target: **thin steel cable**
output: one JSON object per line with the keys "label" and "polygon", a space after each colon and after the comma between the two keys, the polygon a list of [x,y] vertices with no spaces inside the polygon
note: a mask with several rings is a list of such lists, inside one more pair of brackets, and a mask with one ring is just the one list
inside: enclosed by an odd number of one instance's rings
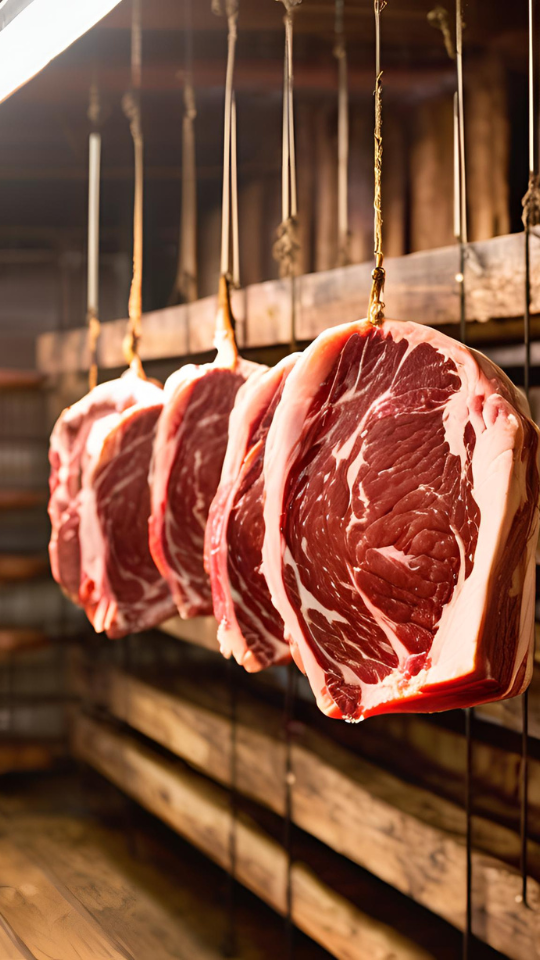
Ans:
{"label": "thin steel cable", "polygon": [[[454,146],[455,168],[454,172],[455,226],[456,237],[459,243],[459,272],[456,278],[459,284],[460,304],[460,338],[462,343],[466,344],[466,297],[465,274],[468,238],[465,151],[465,127],[463,71],[463,17],[462,0],[456,0],[456,70],[457,88],[454,103]],[[466,908],[465,925],[462,942],[462,960],[470,960],[472,940],[472,840],[473,776],[473,731],[474,709],[468,707],[465,711],[466,765],[464,790],[465,796],[466,831],[466,875],[465,880]]]}
{"label": "thin steel cable", "polygon": [[230,726],[231,731],[230,744],[230,781],[229,800],[230,826],[228,842],[229,846],[229,859],[227,883],[227,909],[228,925],[222,952],[225,958],[234,958],[237,954],[237,829],[238,805],[237,768],[238,700],[234,658],[228,660],[227,669],[229,692]]}
{"label": "thin steel cable", "polygon": [[344,24],[344,0],[335,0],[335,41],[334,52],[338,65],[338,221],[338,265],[343,266],[350,263],[350,237],[348,213],[348,179],[349,157],[349,114],[348,91],[348,66]]}
{"label": "thin steel cable", "polygon": [[231,119],[231,225],[232,247],[231,280],[233,288],[238,289],[240,286],[240,265],[239,242],[238,175],[237,148],[236,101],[235,95],[233,92]]}
{"label": "thin steel cable", "polygon": [[98,375],[98,361],[97,354],[100,331],[99,310],[99,297],[100,193],[101,143],[99,127],[101,113],[99,92],[96,82],[91,84],[88,115],[91,125],[89,137],[88,215],[87,264],[87,316],[89,363],[88,383],[90,391],[96,386]]}
{"label": "thin steel cable", "polygon": [[[536,163],[535,80],[535,0],[528,0],[528,106],[529,168],[528,189],[523,201],[525,273],[524,336],[525,355],[524,362],[524,388],[528,402],[530,387],[530,366],[531,362],[530,349],[530,328],[532,299],[531,278],[531,228],[540,221],[540,193]],[[520,774],[520,842],[521,902],[528,907],[528,819],[529,789],[528,727],[529,713],[528,689],[521,700],[522,728]]]}
{"label": "thin steel cable", "polygon": [[123,342],[125,360],[139,376],[144,376],[139,354],[139,349],[141,334],[143,261],[143,231],[144,147],[141,122],[140,97],[142,62],[142,41],[141,0],[133,0],[131,38],[131,90],[123,97],[123,108],[130,125],[134,149],[134,179],[133,250],[133,272],[129,300],[129,316],[127,333]]}
{"label": "thin steel cable", "polygon": [[472,708],[466,708],[465,713],[466,758],[465,793],[466,833],[466,908],[465,927],[462,945],[462,960],[470,960],[471,956],[472,924],[472,834],[473,770],[472,766],[473,760],[473,738],[472,729],[474,718],[474,712]]}
{"label": "thin steel cable", "polygon": [[293,798],[295,778],[292,751],[293,738],[294,710],[298,673],[292,660],[287,667],[287,679],[284,706],[285,758],[285,774],[284,778],[285,794],[285,813],[283,829],[283,844],[287,857],[286,894],[285,935],[285,960],[292,960],[294,953],[293,887],[292,869],[294,860],[293,839]]}
{"label": "thin steel cable", "polygon": [[[218,309],[215,322],[214,343],[218,351],[217,361],[228,366],[234,366],[237,356],[237,351],[230,295],[231,286],[239,284],[238,204],[237,179],[236,122],[236,104],[234,94],[234,72],[239,5],[238,0],[212,0],[212,11],[218,15],[226,14],[228,27],[227,55],[224,113],[223,175],[220,274],[218,297]],[[233,262],[231,265],[231,234],[233,249]]]}
{"label": "thin steel cable", "polygon": [[294,118],[293,31],[293,17],[295,8],[299,6],[302,0],[281,0],[285,8],[284,24],[285,28],[283,98],[282,141],[282,221],[278,227],[272,253],[279,266],[279,272],[281,277],[290,279],[290,349],[294,352],[297,348],[296,323],[297,317],[296,275],[299,249],[298,226],[296,157]]}
{"label": "thin steel cable", "polygon": [[223,166],[221,256],[220,267],[222,276],[229,276],[230,270],[231,201],[231,162],[233,123],[234,71],[237,36],[238,3],[233,0],[229,0],[226,6],[228,31],[226,77],[225,92]]}
{"label": "thin steel cable", "polygon": [[189,303],[197,299],[198,290],[197,239],[197,199],[195,121],[197,115],[193,71],[193,45],[192,0],[184,0],[184,47],[183,92],[182,149],[182,191],[178,267],[171,303],[179,299]]}
{"label": "thin steel cable", "polygon": [[375,28],[375,88],[374,92],[375,108],[374,143],[374,245],[375,267],[372,273],[372,285],[369,303],[368,316],[371,323],[375,325],[381,323],[384,317],[384,303],[382,299],[384,291],[385,277],[382,232],[383,221],[382,214],[382,168],[383,146],[382,123],[382,82],[381,59],[381,15],[387,4],[386,0],[374,0]]}

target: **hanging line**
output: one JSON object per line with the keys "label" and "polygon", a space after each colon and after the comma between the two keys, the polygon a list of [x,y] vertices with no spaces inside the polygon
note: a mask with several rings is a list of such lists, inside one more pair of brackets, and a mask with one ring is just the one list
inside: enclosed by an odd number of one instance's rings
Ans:
{"label": "hanging line", "polygon": [[197,115],[193,74],[193,45],[192,0],[184,0],[184,59],[183,82],[182,161],[182,192],[178,266],[172,298],[173,303],[180,301],[189,303],[195,301],[198,295],[197,241],[197,191],[195,135],[195,120]]}
{"label": "hanging line", "polygon": [[218,15],[226,14],[228,27],[228,41],[225,90],[222,203],[222,214],[220,276],[218,298],[218,310],[216,318],[214,344],[226,364],[234,365],[237,353],[234,330],[234,321],[231,309],[231,288],[240,288],[239,263],[238,226],[237,152],[236,147],[236,102],[234,92],[234,74],[239,6],[238,0],[212,0],[212,11]]}
{"label": "hanging line", "polygon": [[236,664],[233,657],[229,658],[227,665],[227,672],[229,695],[230,727],[231,731],[230,744],[230,758],[229,775],[230,779],[229,802],[230,825],[228,843],[228,861],[227,903],[228,925],[222,951],[224,957],[232,958],[237,956],[237,930],[236,926],[237,916],[237,830],[238,804],[237,763],[238,698],[236,675]]}
{"label": "hanging line", "polygon": [[96,386],[98,374],[97,351],[100,332],[99,309],[99,241],[100,195],[101,136],[99,129],[101,114],[99,92],[97,85],[94,81],[90,89],[88,116],[91,126],[89,137],[88,223],[87,258],[87,316],[89,363],[88,383],[90,391]]}
{"label": "hanging line", "polygon": [[382,159],[383,151],[382,128],[382,81],[381,58],[380,23],[381,14],[387,4],[387,0],[374,0],[375,25],[376,77],[374,96],[375,100],[374,157],[374,252],[376,263],[372,275],[372,284],[368,312],[368,318],[373,325],[379,324],[384,318],[384,303],[382,299],[385,281],[384,259],[382,245]]}
{"label": "hanging line", "polygon": [[276,232],[276,239],[273,246],[273,255],[279,266],[279,275],[283,278],[290,278],[291,287],[290,294],[291,309],[290,318],[290,349],[292,353],[297,349],[296,330],[296,276],[300,247],[298,235],[296,154],[294,120],[293,71],[293,17],[295,8],[299,6],[302,0],[281,0],[285,8],[285,36],[282,137],[282,220]]}
{"label": "hanging line", "polygon": [[294,953],[293,891],[292,876],[292,866],[294,861],[293,840],[293,791],[295,780],[292,751],[293,742],[294,712],[298,675],[295,664],[292,660],[288,665],[284,706],[285,764],[284,782],[285,792],[285,811],[283,833],[283,844],[287,857],[285,931],[285,960],[292,960]]}
{"label": "hanging line", "polygon": [[[460,300],[460,337],[462,344],[466,344],[466,312],[465,269],[468,239],[467,218],[467,201],[465,155],[465,130],[463,68],[463,0],[456,0],[456,68],[457,88],[454,101],[454,232],[459,244],[459,271],[455,278],[459,284]],[[466,913],[462,944],[462,960],[471,960],[472,924],[472,821],[473,789],[473,732],[474,712],[472,707],[464,710],[465,718],[466,760],[465,785],[466,849]]]}
{"label": "hanging line", "polygon": [[350,236],[348,214],[348,176],[349,154],[349,116],[348,93],[348,68],[344,26],[344,0],[335,0],[335,39],[334,54],[338,63],[338,266],[344,266],[350,264]]}
{"label": "hanging line", "polygon": [[141,0],[132,0],[131,57],[131,89],[124,97],[122,103],[124,112],[129,122],[134,148],[134,180],[133,253],[133,272],[129,300],[129,313],[128,328],[123,344],[124,356],[127,364],[141,377],[145,377],[139,354],[139,349],[141,334],[143,254],[143,139],[141,123],[140,97],[142,62]]}
{"label": "hanging line", "polygon": [[[536,151],[535,96],[535,49],[534,45],[535,27],[535,0],[528,1],[528,86],[529,106],[528,117],[529,149],[528,154],[529,166],[528,190],[523,200],[525,274],[524,343],[525,349],[524,372],[524,388],[528,402],[530,387],[530,325],[532,298],[531,277],[531,229],[540,222],[540,180],[537,172]],[[528,689],[522,696],[522,731],[520,777],[520,866],[522,881],[520,900],[527,907],[528,849],[528,788],[529,774],[528,751]]]}

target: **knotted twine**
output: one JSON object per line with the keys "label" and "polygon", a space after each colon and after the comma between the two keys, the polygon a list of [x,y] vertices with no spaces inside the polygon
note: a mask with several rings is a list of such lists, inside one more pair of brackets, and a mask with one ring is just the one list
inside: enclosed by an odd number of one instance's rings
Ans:
{"label": "knotted twine", "polygon": [[141,122],[140,99],[142,56],[141,0],[133,0],[133,9],[131,42],[131,90],[123,96],[122,104],[125,115],[129,122],[134,150],[134,182],[133,247],[133,270],[128,309],[129,316],[127,332],[123,342],[123,350],[126,363],[141,377],[145,377],[139,354],[141,331],[142,302],[143,250],[143,151],[144,147]]}
{"label": "knotted twine", "polygon": [[99,128],[101,116],[100,100],[97,84],[93,82],[90,89],[88,116],[91,126],[89,141],[88,227],[87,280],[87,341],[90,360],[89,365],[88,383],[90,391],[97,385],[98,371],[98,363],[97,352],[101,326],[99,319],[99,223],[101,139]]}
{"label": "knotted twine", "polygon": [[385,277],[383,248],[382,241],[382,162],[383,150],[382,127],[382,75],[380,49],[380,20],[381,14],[387,4],[387,0],[374,0],[375,25],[376,77],[374,94],[375,102],[374,153],[374,243],[375,267],[372,273],[372,284],[368,312],[368,318],[372,324],[377,325],[384,319],[384,303],[382,299],[384,291]]}

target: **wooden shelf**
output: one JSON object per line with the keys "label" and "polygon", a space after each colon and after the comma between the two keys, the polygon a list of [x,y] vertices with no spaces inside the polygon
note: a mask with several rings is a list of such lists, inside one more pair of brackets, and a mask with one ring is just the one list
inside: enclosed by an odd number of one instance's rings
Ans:
{"label": "wooden shelf", "polygon": [[[156,815],[222,867],[228,869],[231,808],[226,791],[186,768],[156,755],[148,748],[104,723],[92,720],[79,714],[75,719],[72,731],[74,752],[152,813]],[[385,960],[390,956],[398,960],[426,960],[437,957],[385,923],[371,917],[319,880],[303,862],[294,861],[291,872],[293,920],[297,927],[328,950],[339,960]],[[287,857],[283,848],[245,814],[239,814],[236,825],[236,879],[281,914],[286,910]]]}
{"label": "wooden shelf", "polygon": [[6,658],[17,652],[33,649],[46,646],[50,643],[50,639],[47,633],[39,629],[11,628],[0,629],[0,663]]}
{"label": "wooden shelf", "polygon": [[36,507],[46,505],[48,498],[46,492],[42,491],[6,490],[0,490],[0,511],[7,510],[32,509]]}
{"label": "wooden shelf", "polygon": [[5,369],[0,368],[0,391],[9,390],[14,390],[29,389],[33,390],[41,388],[44,382],[43,374],[37,371],[31,370]]}
{"label": "wooden shelf", "polygon": [[[294,821],[299,827],[461,930],[465,919],[465,812],[449,801],[382,770],[316,732],[305,729],[292,747]],[[230,785],[231,724],[225,710],[226,698],[208,682],[205,690],[193,689],[192,694],[168,692],[118,670],[100,670],[94,678],[75,668],[75,687],[119,719],[168,749],[220,783]],[[488,944],[514,960],[528,960],[533,954],[537,915],[515,902],[520,890],[519,862],[519,838],[516,832],[477,815],[472,821],[476,848],[473,852],[473,930]],[[279,712],[257,702],[256,709],[242,706],[237,729],[237,789],[280,815],[284,813],[285,746],[281,737],[282,719]],[[102,732],[82,717],[75,726],[76,752],[176,828],[176,795],[160,781],[161,759],[154,763],[146,753],[137,775],[127,772],[124,752],[130,745],[105,735],[104,757],[98,744]],[[540,877],[540,845],[529,843],[530,871]],[[540,895],[537,883],[531,878],[531,903]],[[167,794],[166,809],[159,798]]]}
{"label": "wooden shelf", "polygon": [[[125,805],[100,781],[100,797],[96,797],[86,775],[84,784],[71,776],[43,778],[33,788],[28,779],[14,782],[0,797],[0,849],[3,884],[0,894],[0,957],[4,960],[55,957],[70,960],[223,960],[222,942],[229,923],[221,873],[198,853],[161,830],[141,814],[132,825],[131,845],[126,838]],[[236,899],[239,955],[254,960],[276,960],[283,942],[282,924],[266,907],[240,890]],[[324,960],[327,954],[302,937],[294,955],[300,960]],[[98,822],[102,810],[106,819]]]}
{"label": "wooden shelf", "polygon": [[[459,290],[455,277],[459,269],[459,252],[456,245],[387,260],[386,313],[390,317],[435,325],[457,323],[459,319]],[[524,277],[523,233],[470,244],[467,272],[467,319],[481,321],[522,316]],[[310,340],[327,327],[365,316],[370,290],[373,263],[369,262],[303,276],[297,279],[297,337],[299,341]],[[212,350],[216,297],[208,297],[193,304],[157,310],[144,316],[141,355],[143,360],[184,357]],[[254,285],[233,293],[233,309],[237,322],[239,344],[244,347],[262,347],[289,343],[290,319],[290,286],[288,281],[276,280]],[[54,375],[88,369],[87,330],[80,328],[62,333],[46,333],[37,340],[37,362],[42,373]],[[103,324],[99,347],[99,367],[123,367],[122,343],[125,331],[125,319]],[[532,313],[540,313],[540,243],[540,229],[535,227],[532,248]]]}
{"label": "wooden shelf", "polygon": [[49,570],[49,562],[47,556],[42,554],[33,555],[29,554],[10,554],[0,553],[0,582],[18,582],[36,578],[45,575]]}

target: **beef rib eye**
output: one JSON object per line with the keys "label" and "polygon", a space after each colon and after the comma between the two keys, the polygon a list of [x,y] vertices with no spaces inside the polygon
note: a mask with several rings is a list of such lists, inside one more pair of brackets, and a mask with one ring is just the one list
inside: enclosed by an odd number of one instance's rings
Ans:
{"label": "beef rib eye", "polygon": [[82,484],[79,496],[80,581],[79,598],[96,631],[105,631],[112,639],[151,628],[174,614],[174,605],[167,585],[152,560],[148,542],[148,521],[150,510],[148,475],[155,427],[163,407],[163,389],[129,372],[124,377],[107,385],[113,391],[120,389],[124,379],[134,378],[135,403],[123,410],[95,420],[88,434],[83,459]]}
{"label": "beef rib eye", "polygon": [[282,617],[295,661],[306,673],[321,710],[331,716],[355,721],[376,713],[437,711],[515,696],[524,690],[531,676],[534,621],[535,550],[538,527],[538,430],[529,418],[527,404],[503,373],[491,361],[427,326],[386,320],[379,328],[363,321],[334,328],[320,335],[297,362],[287,380],[267,437],[264,467],[265,484],[263,569],[275,606]]}
{"label": "beef rib eye", "polygon": [[271,665],[290,661],[290,650],[283,634],[284,624],[273,605],[262,570],[262,547],[264,536],[263,506],[264,492],[263,461],[267,435],[287,377],[299,355],[294,353],[272,368],[252,377],[242,389],[230,417],[228,444],[219,487],[211,506],[206,529],[205,548],[206,564],[211,580],[214,614],[218,622],[218,639],[224,656],[232,655],[249,672],[259,671]]}

